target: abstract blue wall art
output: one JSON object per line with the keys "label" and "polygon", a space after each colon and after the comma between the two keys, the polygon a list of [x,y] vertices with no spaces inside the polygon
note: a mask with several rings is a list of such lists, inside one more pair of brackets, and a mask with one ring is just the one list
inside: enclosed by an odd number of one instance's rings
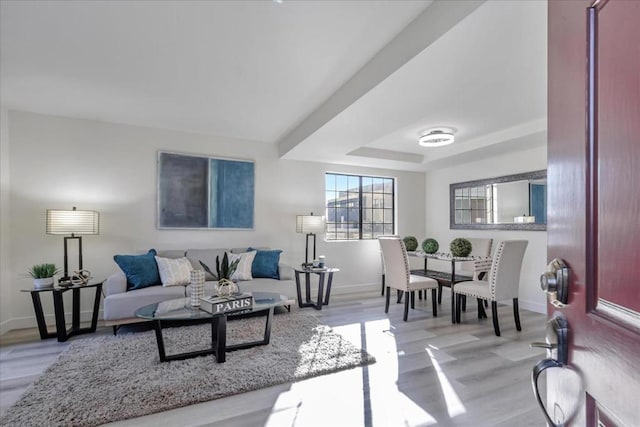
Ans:
{"label": "abstract blue wall art", "polygon": [[254,162],[250,161],[225,159],[164,152],[158,152],[158,228],[204,228],[249,229],[254,228],[254,207],[255,181]]}

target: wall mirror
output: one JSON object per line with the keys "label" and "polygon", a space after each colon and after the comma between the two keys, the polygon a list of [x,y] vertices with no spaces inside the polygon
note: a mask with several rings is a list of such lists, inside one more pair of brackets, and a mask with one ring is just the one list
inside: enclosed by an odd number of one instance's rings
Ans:
{"label": "wall mirror", "polygon": [[545,170],[487,179],[450,184],[450,229],[498,229],[521,230],[546,230],[546,224],[547,174]]}

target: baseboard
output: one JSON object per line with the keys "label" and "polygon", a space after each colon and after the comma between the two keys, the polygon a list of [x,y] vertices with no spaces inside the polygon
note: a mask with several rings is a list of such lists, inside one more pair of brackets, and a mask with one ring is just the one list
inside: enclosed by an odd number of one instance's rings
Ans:
{"label": "baseboard", "polygon": [[[37,323],[35,317],[28,316],[30,317],[21,317],[8,319],[1,323],[0,324],[0,336],[12,330],[31,328],[37,328]],[[45,320],[50,332],[55,330],[55,314],[45,314]],[[81,322],[90,322],[92,319],[93,310],[88,310],[86,311],[81,311],[80,316]],[[67,322],[67,326],[70,326],[72,319],[72,313],[70,312],[64,314]],[[99,321],[103,319],[103,313],[101,309],[98,314],[98,319]]]}
{"label": "baseboard", "polygon": [[542,304],[537,302],[528,301],[520,299],[519,299],[518,303],[520,308],[539,313],[544,314],[546,314],[547,309],[546,304]]}
{"label": "baseboard", "polygon": [[381,283],[365,283],[363,284],[352,284],[346,285],[332,286],[331,293],[332,295],[339,294],[358,293],[369,292],[374,290],[381,291]]}

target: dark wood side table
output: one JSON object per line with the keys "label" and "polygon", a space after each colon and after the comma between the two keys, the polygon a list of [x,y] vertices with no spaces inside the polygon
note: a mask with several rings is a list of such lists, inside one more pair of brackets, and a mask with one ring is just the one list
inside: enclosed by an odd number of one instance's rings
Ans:
{"label": "dark wood side table", "polygon": [[[41,340],[56,337],[59,342],[63,342],[68,340],[72,336],[88,333],[95,332],[97,324],[101,294],[102,294],[102,282],[89,284],[84,286],[76,285],[65,287],[56,287],[40,289],[24,289],[20,292],[30,292],[32,299]],[[80,290],[94,287],[95,293],[91,326],[83,328],[80,327]],[[56,324],[56,333],[48,331],[41,303],[40,294],[45,292],[51,292],[53,296],[54,308]],[[70,290],[72,291],[72,324],[70,329],[67,329],[65,317],[63,298],[63,294]]]}
{"label": "dark wood side table", "polygon": [[[321,310],[323,305],[328,305],[330,296],[333,274],[340,271],[338,268],[295,268],[295,275],[298,303],[299,308],[312,307],[317,310]],[[317,299],[315,303],[311,301],[310,277],[312,273],[318,275],[318,290]],[[305,288],[304,303],[300,280],[300,275],[302,272],[305,276]],[[325,276],[327,277],[326,295],[324,288]]]}

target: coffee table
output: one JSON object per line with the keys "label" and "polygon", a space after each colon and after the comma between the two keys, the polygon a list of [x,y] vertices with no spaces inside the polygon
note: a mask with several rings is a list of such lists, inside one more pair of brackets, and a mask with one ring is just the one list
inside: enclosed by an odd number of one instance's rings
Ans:
{"label": "coffee table", "polygon": [[[185,359],[214,354],[218,363],[225,363],[227,352],[269,344],[270,339],[271,327],[275,307],[287,305],[291,303],[288,297],[280,294],[267,292],[252,292],[254,301],[252,309],[229,313],[215,314],[209,313],[197,307],[191,307],[189,298],[181,298],[147,305],[137,309],[134,313],[136,317],[153,321],[156,337],[160,360],[162,362]],[[183,323],[198,323],[204,319],[211,320],[211,347],[203,350],[167,355],[165,351],[162,329],[163,324],[179,321]],[[237,317],[249,313],[261,313],[266,317],[265,332],[262,340],[230,345],[226,344],[227,319]]]}

